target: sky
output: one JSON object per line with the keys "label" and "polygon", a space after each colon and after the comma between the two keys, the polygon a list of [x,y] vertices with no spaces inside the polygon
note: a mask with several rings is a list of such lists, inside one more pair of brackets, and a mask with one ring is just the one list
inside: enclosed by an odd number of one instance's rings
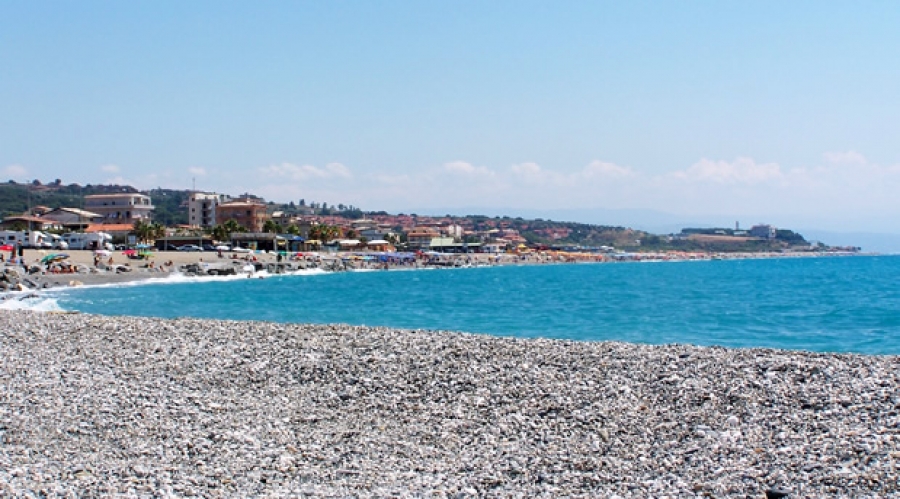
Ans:
{"label": "sky", "polygon": [[757,223],[834,232],[900,233],[900,2],[762,1],[747,2],[455,1],[80,2],[0,0],[0,180],[123,184],[237,194],[248,192],[276,202],[325,202],[396,213],[521,215],[638,227],[683,223],[748,227]]}

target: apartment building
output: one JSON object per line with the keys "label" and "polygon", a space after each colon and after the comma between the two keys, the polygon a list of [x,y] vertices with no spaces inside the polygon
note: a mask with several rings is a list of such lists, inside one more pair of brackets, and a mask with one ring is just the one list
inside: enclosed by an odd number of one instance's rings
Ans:
{"label": "apartment building", "polygon": [[193,226],[200,227],[213,227],[219,223],[216,214],[218,206],[231,200],[229,196],[222,194],[198,192],[192,192],[188,200],[188,223]]}
{"label": "apartment building", "polygon": [[146,195],[137,193],[117,193],[113,194],[105,194],[87,195],[84,199],[84,211],[96,213],[102,218],[102,223],[127,224],[132,224],[138,221],[149,222],[154,208],[150,197]]}
{"label": "apartment building", "polygon": [[247,232],[262,232],[263,225],[267,219],[267,212],[265,203],[258,199],[250,198],[243,198],[225,202],[217,205],[215,209],[217,225],[233,219],[239,224],[247,229]]}

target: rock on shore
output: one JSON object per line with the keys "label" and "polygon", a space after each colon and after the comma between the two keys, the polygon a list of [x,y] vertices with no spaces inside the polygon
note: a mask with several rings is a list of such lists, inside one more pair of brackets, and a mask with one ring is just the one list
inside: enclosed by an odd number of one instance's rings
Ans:
{"label": "rock on shore", "polygon": [[766,489],[781,488],[795,497],[883,497],[898,494],[900,457],[900,358],[758,350],[529,340],[450,333],[344,326],[320,326],[200,320],[166,320],[14,311],[0,313],[0,496],[155,496],[252,497],[258,496],[393,497],[766,497]]}

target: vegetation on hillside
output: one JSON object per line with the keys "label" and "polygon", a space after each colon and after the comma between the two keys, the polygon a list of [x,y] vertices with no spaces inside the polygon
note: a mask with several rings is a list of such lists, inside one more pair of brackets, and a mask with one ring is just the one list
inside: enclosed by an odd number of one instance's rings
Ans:
{"label": "vegetation on hillside", "polygon": [[[731,228],[687,228],[677,235],[657,235],[625,227],[545,220],[541,219],[527,220],[520,217],[491,217],[483,215],[452,216],[448,214],[444,219],[480,232],[512,230],[531,244],[552,247],[593,247],[610,246],[621,250],[642,251],[666,250],[701,251],[770,251],[810,245],[801,235],[786,229],[778,229],[773,239],[741,237]],[[11,181],[0,185],[0,218],[23,213],[36,206],[45,206],[53,209],[61,207],[83,207],[83,199],[86,195],[107,193],[140,192],[131,186],[64,184],[58,179],[46,185],[37,180],[27,184],[21,184]],[[154,208],[154,227],[141,227],[143,236],[162,226],[174,226],[188,223],[187,202],[191,191],[157,188],[143,193],[150,195]],[[310,202],[300,199],[298,203],[268,203],[268,212],[282,211],[289,214],[339,216],[352,220],[368,216],[389,215],[382,211],[366,212],[359,208],[351,205]],[[338,227],[324,225],[314,234],[315,238],[330,240],[341,236]],[[296,226],[284,228],[271,221],[263,230],[269,232],[296,231]],[[213,228],[210,232],[222,235],[242,229],[225,224]]]}

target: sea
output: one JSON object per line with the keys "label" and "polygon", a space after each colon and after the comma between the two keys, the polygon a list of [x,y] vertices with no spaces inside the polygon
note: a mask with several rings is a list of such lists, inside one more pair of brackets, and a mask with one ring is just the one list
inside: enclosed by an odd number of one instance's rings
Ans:
{"label": "sea", "polygon": [[850,352],[876,355],[900,353],[900,256],[854,256],[842,257],[774,258],[727,260],[635,262],[497,266],[491,267],[334,272],[305,271],[289,275],[258,275],[253,278],[217,277],[192,278],[181,276],[135,283],[49,290],[33,298],[6,300],[1,306],[82,312],[94,314],[177,318],[186,317],[318,324],[333,323],[413,329],[454,331],[525,338],[549,338],[582,341],[620,341],[649,344],[687,344],[744,348],[757,347],[824,352]]}

